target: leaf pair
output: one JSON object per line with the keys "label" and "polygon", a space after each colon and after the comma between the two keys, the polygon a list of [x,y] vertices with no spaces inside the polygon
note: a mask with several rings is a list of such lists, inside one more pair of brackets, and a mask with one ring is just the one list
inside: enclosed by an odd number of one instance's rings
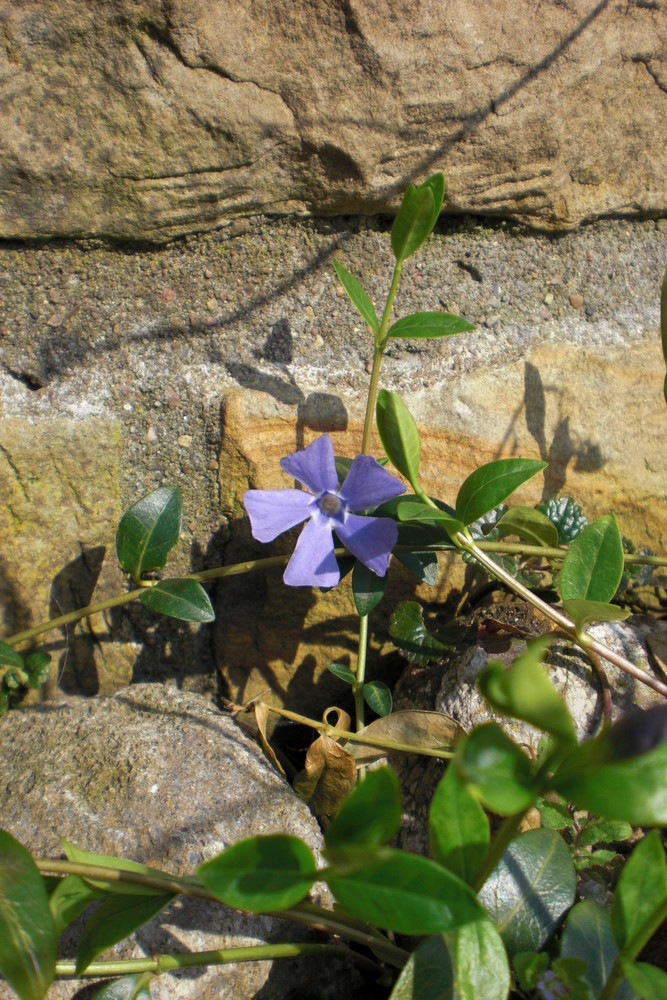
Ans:
{"label": "leaf pair", "polygon": [[631,611],[609,604],[620,584],[624,566],[624,555],[621,535],[614,514],[601,518],[588,526],[572,541],[564,561],[559,582],[564,609],[580,632],[586,624],[595,621],[617,621],[626,619]]}
{"label": "leaf pair", "polygon": [[[167,486],[153,491],[132,505],[119,522],[116,538],[117,555],[122,568],[137,584],[141,584],[144,575],[164,568],[169,553],[178,542],[182,518],[182,499],[177,487]],[[143,605],[151,610],[177,619],[201,623],[214,621],[215,615],[209,597],[199,582],[186,578],[175,578],[162,581],[146,589],[139,599]]]}

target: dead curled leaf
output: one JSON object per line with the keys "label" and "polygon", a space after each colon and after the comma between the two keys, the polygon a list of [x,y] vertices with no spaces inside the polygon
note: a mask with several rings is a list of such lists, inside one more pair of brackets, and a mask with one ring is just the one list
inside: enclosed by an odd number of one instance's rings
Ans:
{"label": "dead curled leaf", "polygon": [[265,753],[275,768],[283,777],[287,777],[285,771],[270,744],[266,735],[266,726],[269,714],[269,708],[266,703],[259,701],[253,704],[255,717],[257,724],[260,741]]}
{"label": "dead curled leaf", "polygon": [[[360,731],[359,735],[397,743],[414,748],[415,753],[425,750],[451,750],[456,739],[466,731],[452,717],[433,711],[403,710],[375,720]],[[356,761],[356,767],[368,765],[391,755],[390,749],[350,742],[346,745]]]}
{"label": "dead curled leaf", "polygon": [[293,787],[299,796],[307,802],[316,816],[329,817],[335,813],[343,800],[354,788],[356,781],[356,763],[351,753],[328,736],[321,736],[310,745],[307,753],[304,768],[295,778]]}

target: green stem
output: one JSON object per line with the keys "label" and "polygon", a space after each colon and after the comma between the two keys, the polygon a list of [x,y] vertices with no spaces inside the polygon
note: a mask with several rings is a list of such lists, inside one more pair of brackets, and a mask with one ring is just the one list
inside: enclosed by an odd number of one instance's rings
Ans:
{"label": "green stem", "polygon": [[315,729],[325,735],[338,739],[344,739],[348,741],[391,751],[398,751],[435,757],[441,759],[451,759],[455,754],[451,751],[446,751],[435,748],[423,747],[370,736],[365,736],[360,733],[333,727],[326,723],[321,723],[304,716],[276,706],[267,705],[268,710],[283,717]]}
{"label": "green stem", "polygon": [[392,309],[400,278],[402,267],[402,262],[397,262],[394,269],[390,288],[379,329],[375,337],[373,362],[369,387],[362,439],[361,454],[367,454],[370,442],[374,418],[375,406],[381,363],[387,340],[387,330]]}
{"label": "green stem", "polygon": [[625,961],[633,962],[667,918],[667,898],[664,898],[649,917],[641,926],[637,932],[626,944],[616,958],[609,977],[605,984],[603,989],[599,996],[599,1000],[613,1000],[616,993],[624,976],[622,964]]}
{"label": "green stem", "polygon": [[563,612],[544,601],[504,570],[502,566],[491,559],[468,535],[458,532],[455,540],[461,548],[472,555],[493,575],[498,578],[512,590],[557,624],[575,644],[587,647],[636,679],[667,697],[667,685],[666,685],[609,648],[594,640],[587,635],[578,638],[576,626]]}
{"label": "green stem", "polygon": [[503,822],[492,842],[486,856],[475,877],[472,887],[478,893],[500,861],[505,851],[515,836],[526,812],[524,810],[506,818]]}
{"label": "green stem", "polygon": [[[160,955],[154,958],[93,962],[78,977],[117,976],[149,972],[159,975],[172,970],[207,965],[215,965],[319,955],[324,959],[328,957],[343,957],[376,974],[381,972],[380,967],[374,962],[342,945],[311,943],[292,943],[288,944],[270,944],[223,949],[205,952]],[[56,964],[56,977],[75,977],[76,961],[61,961]]]}
{"label": "green stem", "polygon": [[355,705],[356,727],[357,732],[363,729],[365,724],[364,719],[364,687],[368,637],[368,616],[360,616],[359,628],[358,653],[357,659],[356,680],[354,688],[354,699]]}

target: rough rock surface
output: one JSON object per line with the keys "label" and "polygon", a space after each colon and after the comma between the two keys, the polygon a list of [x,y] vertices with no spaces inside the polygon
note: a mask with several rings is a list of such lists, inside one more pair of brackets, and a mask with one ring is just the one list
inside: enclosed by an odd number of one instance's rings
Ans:
{"label": "rough rock surface", "polygon": [[[508,666],[526,649],[526,640],[501,631],[490,633],[481,628],[485,619],[490,617],[536,635],[549,630],[548,622],[531,609],[515,601],[478,609],[468,620],[469,629],[461,648],[436,664],[424,665],[412,664],[405,669],[394,690],[395,709],[415,708],[438,711],[452,717],[467,731],[489,720],[498,722],[511,738],[535,752],[543,733],[528,724],[502,716],[492,711],[476,689],[477,677],[490,660],[500,660]],[[602,701],[600,681],[583,653],[564,641],[556,641],[551,647],[544,668],[568,706],[580,741],[596,735],[602,722]],[[443,765],[438,761],[396,755],[392,760],[401,781],[404,799],[404,819],[398,846],[421,853],[428,853],[428,812],[435,789],[443,773]],[[641,631],[629,621],[595,626],[589,630],[593,637],[651,675],[663,679]],[[614,665],[602,660],[610,684],[613,722],[634,707],[645,709],[664,700],[661,695],[630,677]]]}
{"label": "rough rock surface", "polygon": [[522,219],[558,231],[610,213],[663,214],[667,208],[664,134],[667,128],[664,0],[535,0],[531,3],[436,0],[331,3],[327,0],[98,0],[94,3],[3,0],[0,4],[0,237],[105,235],[156,240],[215,227],[228,215],[256,212],[372,213],[394,209],[407,182],[444,168],[448,179],[447,212],[469,211]]}
{"label": "rough rock surface", "polygon": [[[113,546],[118,513],[146,492],[168,482],[180,487],[185,505],[182,538],[166,568],[173,575],[290,549],[289,536],[270,546],[251,543],[241,521],[244,489],[290,485],[279,467],[279,458],[328,429],[341,453],[358,450],[371,351],[369,336],[334,278],[332,255],[358,276],[379,309],[387,292],[391,265],[388,220],[260,220],[234,222],[220,232],[149,250],[82,244],[0,248],[0,498],[0,549],[4,563],[0,602],[3,637],[86,600],[99,569],[99,595],[123,588]],[[467,315],[477,326],[472,334],[439,342],[395,341],[384,360],[381,382],[401,394],[423,427],[422,466],[425,486],[451,503],[462,480],[481,462],[517,454],[548,460],[547,476],[529,483],[521,496],[532,504],[545,492],[571,494],[583,505],[589,520],[615,510],[624,536],[659,553],[667,548],[667,471],[664,443],[663,363],[658,329],[660,284],[667,252],[665,223],[608,221],[556,238],[468,220],[438,230],[404,269],[395,314],[441,308]],[[304,710],[329,652],[338,659],[353,656],[356,621],[346,587],[322,596],[284,588],[277,569],[220,586],[219,625],[197,629],[151,614],[137,603],[95,619],[92,632],[70,629],[45,636],[59,682],[65,691],[102,691],[132,681],[172,678],[182,687],[210,691],[216,686],[213,650],[233,697],[250,697],[276,679],[293,708]],[[444,562],[441,584],[427,596],[442,600],[461,582],[453,560]],[[345,688],[329,674],[313,708],[339,701]],[[391,668],[379,639],[372,638],[370,670]],[[374,617],[380,630],[384,605],[389,613],[399,592],[393,590]],[[576,293],[585,300],[580,309],[569,302]],[[105,547],[101,569],[92,556]]]}
{"label": "rough rock surface", "polygon": [[[303,838],[317,854],[322,842],[319,827],[306,806],[272,768],[259,749],[230,718],[220,714],[203,697],[160,685],[137,685],[94,700],[76,699],[9,713],[0,726],[0,814],[2,826],[39,857],[61,857],[61,836],[85,850],[129,858],[181,875],[191,875],[195,867],[243,837],[282,832]],[[297,925],[267,917],[247,915],[204,901],[180,897],[126,944],[120,944],[102,957],[131,958],[184,950],[201,951],[269,942],[303,940],[305,931]],[[356,973],[338,965],[324,982],[316,965],[266,962],[221,966],[159,977],[150,988],[155,1000],[218,1000],[221,996],[273,998],[322,996],[326,997],[355,996]],[[69,1000],[80,985],[73,981],[53,985],[48,998]],[[314,898],[330,906],[326,890],[315,888]],[[0,983],[0,1000],[10,1000],[9,990]]]}

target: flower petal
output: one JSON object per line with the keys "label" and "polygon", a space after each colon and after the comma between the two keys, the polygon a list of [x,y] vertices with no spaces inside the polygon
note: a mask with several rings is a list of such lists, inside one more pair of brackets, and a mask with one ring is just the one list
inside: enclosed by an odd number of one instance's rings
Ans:
{"label": "flower petal", "polygon": [[336,492],[338,484],[338,479],[336,471],[333,446],[329,435],[323,435],[301,451],[295,452],[283,458],[280,462],[282,469],[316,495],[325,492]]}
{"label": "flower petal", "polygon": [[333,587],[340,581],[340,573],[334,554],[334,546],[331,528],[327,522],[312,520],[307,523],[298,540],[293,554],[286,568],[283,578],[285,583],[291,586]]}
{"label": "flower petal", "polygon": [[281,490],[249,490],[244,495],[243,500],[250,519],[253,538],[263,542],[268,542],[306,519],[310,513],[309,507],[313,502],[313,497],[305,492],[294,489],[283,489]]}
{"label": "flower petal", "polygon": [[391,551],[398,540],[398,526],[391,518],[371,517],[348,514],[343,525],[337,524],[335,530],[344,546],[365,565],[380,577],[386,574]]}
{"label": "flower petal", "polygon": [[353,511],[366,509],[377,505],[400,495],[405,492],[405,488],[401,482],[389,473],[371,456],[363,455],[355,457],[339,493],[341,497]]}

